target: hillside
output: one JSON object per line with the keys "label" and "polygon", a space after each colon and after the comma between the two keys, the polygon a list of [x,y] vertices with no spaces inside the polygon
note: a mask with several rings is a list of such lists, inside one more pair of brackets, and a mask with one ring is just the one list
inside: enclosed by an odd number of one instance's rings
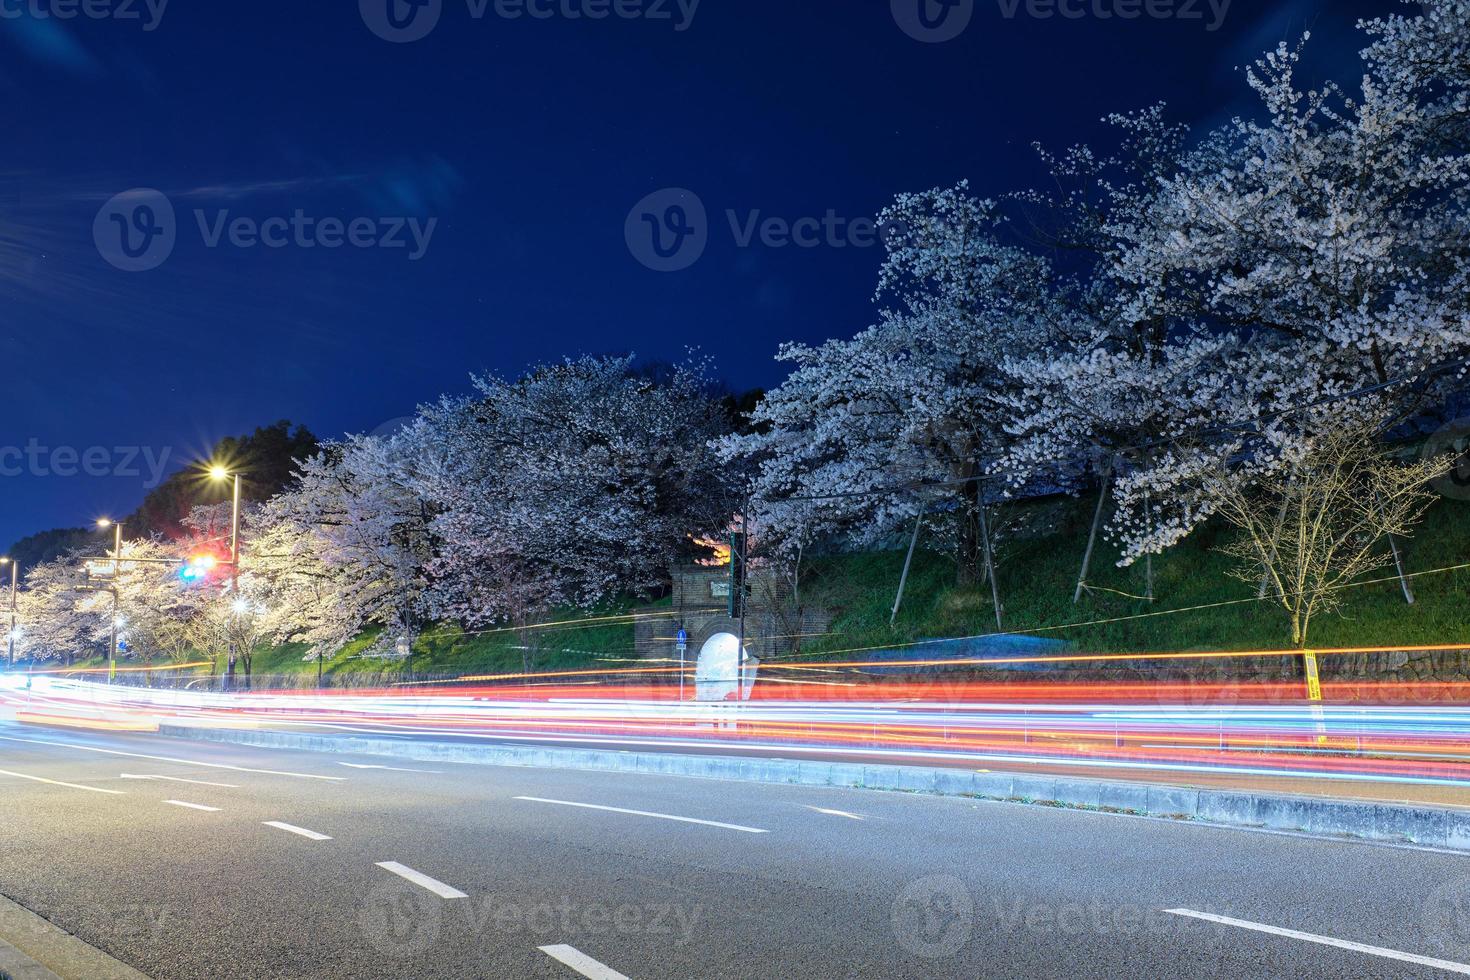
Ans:
{"label": "hillside", "polygon": [[[1277,649],[1290,646],[1287,620],[1282,610],[1254,600],[1255,588],[1229,576],[1231,561],[1218,550],[1229,529],[1208,526],[1154,562],[1154,602],[1129,597],[1146,593],[1144,567],[1117,568],[1117,552],[1100,538],[1088,582],[1095,588],[1074,605],[1073,596],[1095,498],[1048,504],[1048,532],[1018,536],[1000,549],[999,581],[1007,630],[1034,630],[1096,652]],[[992,633],[995,625],[989,585],[965,589],[955,586],[955,565],[947,555],[921,549],[916,556],[903,605],[893,629],[888,624],[905,554],[899,551],[829,557],[814,562],[802,600],[836,611],[831,634],[806,641],[803,654],[844,652],[936,638]],[[1470,562],[1470,503],[1446,500],[1436,503],[1413,539],[1400,543],[1417,601],[1408,606],[1396,580],[1352,588],[1341,611],[1314,621],[1311,638],[1314,647],[1408,645],[1470,641],[1470,605],[1465,601],[1470,569],[1432,574],[1422,573]],[[1375,572],[1369,579],[1391,578],[1392,567]]]}

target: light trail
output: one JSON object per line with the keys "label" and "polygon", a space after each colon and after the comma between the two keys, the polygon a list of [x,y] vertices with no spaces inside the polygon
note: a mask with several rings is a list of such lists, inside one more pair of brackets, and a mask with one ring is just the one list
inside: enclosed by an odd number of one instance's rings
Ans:
{"label": "light trail", "polygon": [[[97,684],[77,678],[0,674],[0,714],[44,724],[70,716],[102,720],[99,728],[165,722],[201,727],[295,727],[397,735],[709,751],[818,754],[948,763],[1019,762],[1114,771],[1148,770],[1425,784],[1470,788],[1470,682],[1328,682],[1325,703],[1307,704],[1298,681],[1210,684],[976,679],[975,672],[921,677],[876,677],[856,672],[855,667],[954,666],[955,661],[769,665],[750,702],[703,703],[678,700],[677,668],[656,667],[498,675],[466,679],[456,687],[428,686],[359,691],[221,693]],[[1215,653],[1090,654],[977,661],[975,665],[1294,657],[1295,649]],[[1315,651],[1322,657],[1380,652],[1377,648],[1342,647]],[[1462,652],[1463,644],[1396,648],[1416,652]],[[820,673],[821,679],[792,678],[790,671]]]}

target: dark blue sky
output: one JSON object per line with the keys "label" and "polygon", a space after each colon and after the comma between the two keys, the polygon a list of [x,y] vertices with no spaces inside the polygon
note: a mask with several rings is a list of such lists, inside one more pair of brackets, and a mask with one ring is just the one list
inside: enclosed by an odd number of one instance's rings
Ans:
{"label": "dark blue sky", "polygon": [[[1031,140],[1055,146],[1101,137],[1099,116],[1165,99],[1179,118],[1209,123],[1253,106],[1236,66],[1311,24],[1313,70],[1355,77],[1353,20],[1392,4],[1282,4],[1235,0],[1214,32],[1208,0],[1196,4],[1205,19],[1034,19],[1005,0],[976,0],[972,23],[955,41],[921,44],[898,27],[889,0],[702,0],[686,31],[667,19],[541,20],[472,16],[466,0],[445,0],[438,26],[421,41],[391,45],[373,34],[353,0],[171,0],[152,30],[145,0],[91,0],[127,6],[143,20],[0,17],[0,121],[0,360],[6,380],[0,418],[0,544],[36,530],[131,510],[147,490],[148,455],[128,470],[116,447],[144,447],[178,467],[222,436],[288,417],[325,436],[371,429],[444,392],[465,390],[469,371],[509,372],[568,354],[628,351],[667,361],[698,345],[734,389],[778,383],[777,344],[849,335],[870,323],[877,249],[738,247],[724,212],[785,218],[872,215],[896,193],[969,179],[980,193],[998,194],[1038,180]],[[422,258],[412,262],[407,249],[208,246],[197,219],[290,217],[299,210],[314,220],[368,218],[379,235],[398,217],[438,220]],[[623,228],[635,201],[666,187],[689,188],[709,210],[709,248],[683,272],[654,273],[630,255]],[[106,201],[135,187],[161,190],[175,209],[177,242],[164,263],[145,273],[118,271],[99,254],[93,225]],[[92,453],[91,468],[125,473],[75,476],[63,447]],[[55,9],[66,0],[0,0],[0,12]]]}

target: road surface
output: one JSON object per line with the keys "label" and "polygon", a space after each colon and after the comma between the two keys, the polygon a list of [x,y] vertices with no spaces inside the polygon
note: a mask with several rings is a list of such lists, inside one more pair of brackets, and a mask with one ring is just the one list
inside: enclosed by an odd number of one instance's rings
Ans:
{"label": "road surface", "polygon": [[1021,805],[849,790],[752,784],[632,774],[467,766],[263,749],[143,735],[100,735],[0,723],[0,893],[146,974],[158,977],[762,977],[1404,977],[1470,974],[1470,917],[1470,860],[1463,856]]}

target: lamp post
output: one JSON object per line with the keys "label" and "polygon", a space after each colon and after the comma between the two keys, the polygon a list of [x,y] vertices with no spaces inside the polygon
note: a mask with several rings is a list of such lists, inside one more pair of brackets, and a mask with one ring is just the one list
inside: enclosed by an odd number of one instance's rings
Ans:
{"label": "lamp post", "polygon": [[13,669],[15,664],[15,645],[17,626],[17,598],[18,562],[8,557],[0,557],[0,565],[9,565],[11,573],[10,598],[10,627],[8,635],[8,666]]}
{"label": "lamp post", "polygon": [[97,526],[102,529],[113,528],[114,534],[112,584],[112,595],[113,599],[110,633],[108,684],[114,683],[116,673],[117,636],[119,615],[119,594],[120,560],[123,524],[106,518],[102,518],[97,521]]}
{"label": "lamp post", "polygon": [[[233,477],[230,566],[231,570],[231,594],[238,599],[239,571],[239,546],[241,479],[239,473],[231,474],[225,467],[217,465],[210,468],[209,475],[215,482],[222,482]],[[232,687],[237,661],[237,650],[235,637],[231,634],[228,650],[228,659],[225,686],[227,690]]]}

